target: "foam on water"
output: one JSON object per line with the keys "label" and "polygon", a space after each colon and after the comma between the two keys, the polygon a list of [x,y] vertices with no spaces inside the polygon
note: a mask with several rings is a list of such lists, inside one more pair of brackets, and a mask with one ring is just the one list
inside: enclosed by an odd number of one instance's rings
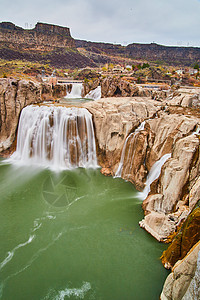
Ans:
{"label": "foam on water", "polygon": [[67,288],[64,290],[59,291],[58,295],[56,296],[55,300],[64,300],[66,295],[69,299],[69,297],[74,296],[80,299],[84,299],[86,293],[90,290],[91,290],[91,284],[88,282],[84,282],[81,288]]}
{"label": "foam on water", "polygon": [[12,259],[17,249],[18,250],[20,248],[25,246],[31,243],[35,237],[35,235],[33,235],[29,237],[28,241],[27,241],[24,243],[22,243],[18,245],[12,250],[8,252],[7,256],[0,264],[0,270]]}

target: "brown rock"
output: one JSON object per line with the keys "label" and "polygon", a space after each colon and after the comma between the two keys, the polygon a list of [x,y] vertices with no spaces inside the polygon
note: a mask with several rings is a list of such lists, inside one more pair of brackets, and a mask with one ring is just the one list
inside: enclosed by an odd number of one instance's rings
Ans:
{"label": "brown rock", "polygon": [[200,239],[200,202],[199,200],[199,205],[197,205],[195,209],[189,215],[179,231],[166,251],[164,251],[162,256],[161,259],[164,266],[168,268],[172,268],[176,262],[180,259],[184,258],[185,256],[189,251]]}
{"label": "brown rock", "polygon": [[199,273],[199,263],[200,255],[198,259],[198,256],[200,253],[200,241],[194,245],[187,255],[181,260],[177,261],[172,270],[172,271],[167,278],[164,284],[163,290],[160,297],[161,300],[176,300],[180,299],[184,300],[191,299],[199,299],[200,295],[199,286],[200,282]]}
{"label": "brown rock", "polygon": [[113,174],[112,170],[109,168],[103,168],[99,171],[104,175],[107,176],[112,176]]}

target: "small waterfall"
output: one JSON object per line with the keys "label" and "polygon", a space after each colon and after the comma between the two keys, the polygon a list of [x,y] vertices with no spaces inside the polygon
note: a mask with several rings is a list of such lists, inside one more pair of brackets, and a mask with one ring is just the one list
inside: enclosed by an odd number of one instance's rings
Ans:
{"label": "small waterfall", "polygon": [[95,89],[90,91],[84,98],[88,99],[99,100],[101,97],[101,86],[99,86]]}
{"label": "small waterfall", "polygon": [[[83,88],[83,84],[81,83],[72,83],[67,85],[67,96],[66,94],[65,98],[78,99],[83,98],[82,95]],[[84,98],[86,99],[90,99],[97,100],[101,98],[101,86],[99,86],[95,89],[90,91]]]}
{"label": "small waterfall", "polygon": [[150,171],[147,177],[146,184],[145,188],[144,188],[143,192],[139,193],[139,197],[143,200],[147,197],[150,191],[150,186],[154,180],[155,180],[160,176],[161,170],[162,167],[167,160],[171,157],[171,152],[170,154],[166,154],[161,157],[157,162],[155,162]]}
{"label": "small waterfall", "polygon": [[[126,164],[125,163],[125,154],[127,149],[127,145],[130,140],[131,139],[132,139],[130,144],[128,148],[128,152],[126,157],[127,157],[126,161],[133,161],[134,155],[134,153],[133,152],[131,156],[131,151],[134,140],[139,132],[143,130],[144,130],[145,122],[144,120],[139,126],[133,133],[129,134],[125,141],[123,148],[119,165],[117,170],[115,174],[115,177],[121,177],[123,169]],[[131,169],[131,166],[130,167]]]}
{"label": "small waterfall", "polygon": [[83,84],[81,83],[73,83],[69,86],[71,86],[71,88],[70,90],[68,85],[67,88],[67,96],[66,94],[65,98],[82,98],[82,96]]}
{"label": "small waterfall", "polygon": [[17,149],[10,159],[13,162],[17,162],[25,164],[34,164],[55,169],[71,169],[77,167],[93,168],[97,167],[96,148],[93,125],[92,116],[89,111],[84,108],[73,108],[50,106],[35,106],[31,105],[24,108],[21,113],[19,124],[17,142]]}

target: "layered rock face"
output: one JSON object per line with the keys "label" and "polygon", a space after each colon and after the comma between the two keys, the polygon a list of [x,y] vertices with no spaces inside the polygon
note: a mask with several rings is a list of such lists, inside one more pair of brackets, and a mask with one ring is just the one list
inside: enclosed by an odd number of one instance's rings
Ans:
{"label": "layered rock face", "polygon": [[49,100],[62,97],[66,94],[66,86],[56,86],[53,91],[51,85],[46,84],[42,83],[35,83],[30,81],[10,79],[1,79],[0,82],[0,145],[0,152],[9,148],[12,144],[14,140],[16,135],[16,131],[20,113],[23,107],[28,105],[42,102],[45,100]]}
{"label": "layered rock face", "polygon": [[164,285],[162,293],[160,299],[163,300],[176,300],[180,299],[184,300],[193,299],[195,300],[200,299],[200,291],[199,287],[200,281],[200,242],[198,242],[189,252],[185,258],[177,262],[173,268],[171,273],[167,278]]}
{"label": "layered rock face", "polygon": [[[185,256],[189,251],[200,239],[200,200],[199,200],[197,204],[185,221],[178,232],[175,236],[172,242],[166,251],[164,251],[162,257],[161,257],[163,265],[167,268],[172,268],[177,261],[184,258]],[[200,188],[199,183],[197,182],[191,191],[190,194],[195,192],[196,197],[198,194],[198,199],[200,199]],[[198,185],[198,190],[194,187]]]}
{"label": "layered rock face", "polygon": [[147,101],[143,98],[106,98],[105,100],[101,99],[97,101],[88,103],[84,105],[93,115],[93,117],[96,134],[98,149],[98,153],[99,161],[103,167],[110,168],[111,173],[114,174],[117,169],[121,154],[124,142],[129,133],[133,132],[139,125],[143,121],[148,118],[154,117],[156,113],[159,109],[159,106],[156,106],[156,101],[151,100]]}
{"label": "layered rock face", "polygon": [[27,30],[16,26],[12,23],[2,22],[0,25],[0,41],[3,42],[15,44],[15,46],[22,45],[26,48],[34,49],[39,50],[43,50],[45,49],[52,50],[56,47],[62,47],[60,48],[69,47],[75,47],[75,42],[71,36],[69,28],[49,24],[41,23],[37,23],[34,29]]}
{"label": "layered rock face", "polygon": [[[149,97],[136,97],[132,98],[107,98],[88,104],[85,106],[93,115],[97,141],[99,162],[103,168],[102,173],[108,175],[119,175],[135,184],[140,191],[145,187],[145,182],[152,166],[166,154],[171,154],[171,158],[163,165],[159,178],[152,183],[150,193],[143,203],[143,207],[145,214],[145,218],[140,222],[140,226],[144,228],[156,238],[160,241],[166,240],[186,218],[198,200],[200,158],[199,155],[199,140],[198,135],[194,132],[198,129],[199,123],[199,113],[188,108],[186,109],[180,106],[181,112],[177,106],[172,112],[168,104],[170,98],[160,101],[153,100]],[[143,129],[135,133],[136,128],[145,120],[145,124]],[[191,196],[192,189],[194,191]]]}
{"label": "layered rock face", "polygon": [[38,62],[45,64],[48,62],[51,65],[55,67],[64,67],[62,68],[71,67],[78,67],[95,66],[96,64],[90,59],[78,52],[75,46],[75,41],[71,36],[69,28],[60,26],[43,23],[37,23],[34,29],[24,29],[20,27],[16,26],[12,23],[8,22],[2,22],[0,25],[0,58],[8,60],[24,60]]}

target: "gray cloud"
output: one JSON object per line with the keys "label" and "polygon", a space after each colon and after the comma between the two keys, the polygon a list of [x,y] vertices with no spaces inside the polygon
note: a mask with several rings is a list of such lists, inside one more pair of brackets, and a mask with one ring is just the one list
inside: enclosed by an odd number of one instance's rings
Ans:
{"label": "gray cloud", "polygon": [[103,0],[99,1],[93,0],[37,0],[29,2],[24,0],[10,0],[9,3],[3,0],[0,0],[0,6],[2,21],[10,21],[23,28],[25,23],[34,25],[39,21],[70,27],[73,38],[84,39],[94,41],[125,43],[139,42],[144,43],[154,42],[167,45],[187,45],[200,46],[200,37],[199,33],[200,23],[200,0],[132,0]]}

